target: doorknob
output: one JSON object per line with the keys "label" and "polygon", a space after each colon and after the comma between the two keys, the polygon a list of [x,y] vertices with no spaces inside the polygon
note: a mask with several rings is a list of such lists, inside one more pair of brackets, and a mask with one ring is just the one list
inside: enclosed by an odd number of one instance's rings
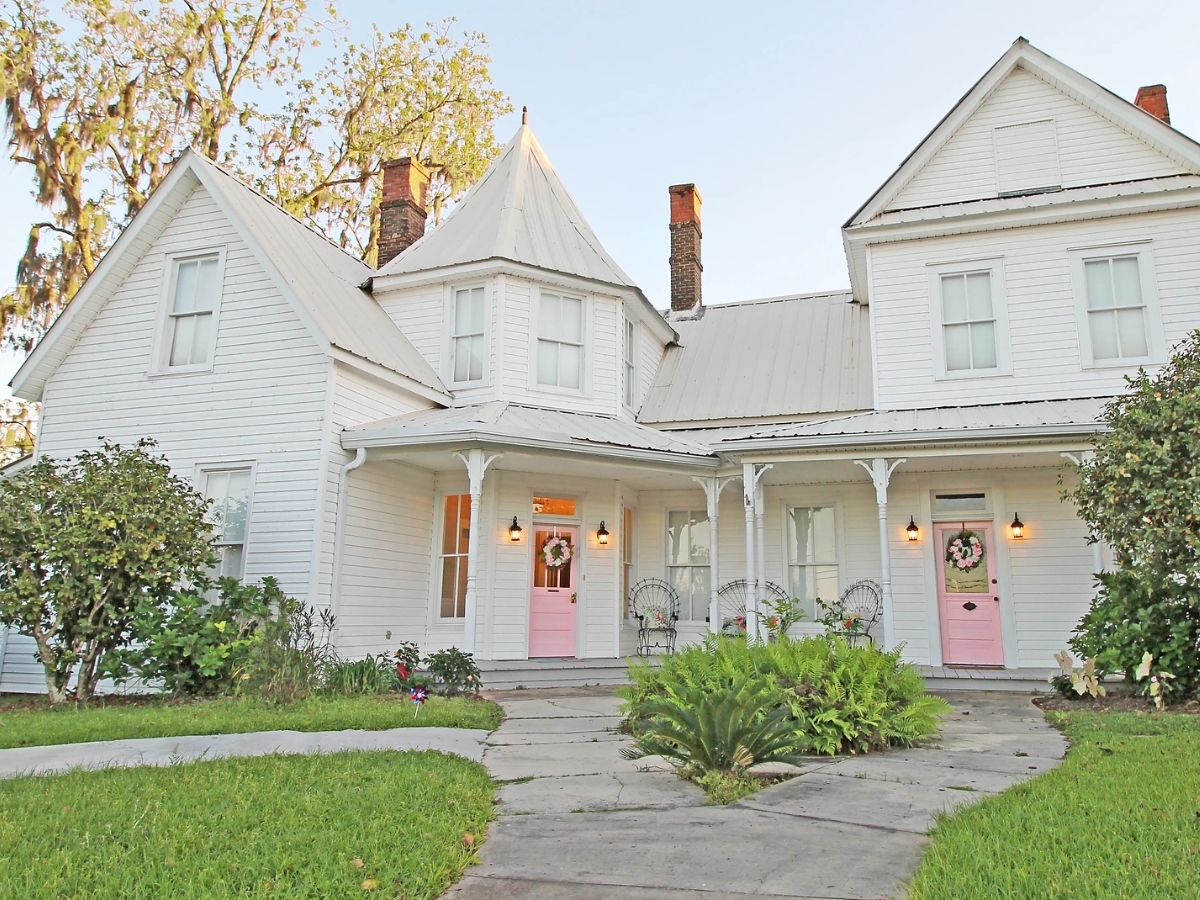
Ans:
{"label": "doorknob", "polygon": [[570,603],[575,604],[577,600],[577,594],[573,592],[571,596]]}

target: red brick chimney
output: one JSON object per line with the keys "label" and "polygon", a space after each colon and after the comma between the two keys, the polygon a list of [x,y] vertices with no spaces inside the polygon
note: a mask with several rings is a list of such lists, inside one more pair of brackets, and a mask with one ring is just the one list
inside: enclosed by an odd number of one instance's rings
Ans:
{"label": "red brick chimney", "polygon": [[1167,97],[1166,85],[1159,84],[1155,85],[1139,87],[1134,101],[1135,105],[1169,125],[1170,119]]}
{"label": "red brick chimney", "polygon": [[702,304],[701,289],[701,198],[694,184],[670,185],[670,223],[671,311],[678,313],[699,313]]}
{"label": "red brick chimney", "polygon": [[382,267],[417,240],[424,234],[427,217],[427,193],[430,180],[429,174],[417,161],[406,157],[387,161],[382,164],[383,180],[379,230],[377,267]]}

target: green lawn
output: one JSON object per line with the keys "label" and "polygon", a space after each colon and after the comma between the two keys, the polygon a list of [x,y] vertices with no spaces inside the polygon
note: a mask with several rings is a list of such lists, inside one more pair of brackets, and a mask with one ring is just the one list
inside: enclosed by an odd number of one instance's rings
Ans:
{"label": "green lawn", "polygon": [[408,726],[443,726],[493,730],[503,717],[499,705],[480,699],[431,697],[415,718],[413,705],[402,695],[320,698],[284,705],[269,705],[259,701],[231,699],[189,702],[156,701],[103,703],[101,699],[84,708],[65,707],[53,710],[46,702],[0,698],[0,749],[16,747],[135,738],[286,730],[315,731],[353,729],[376,730]]}
{"label": "green lawn", "polygon": [[494,787],[483,766],[461,758],[430,752],[358,752],[306,757],[275,756],[192,763],[165,768],[114,769],[0,781],[0,897],[106,900],[173,898],[314,898],[381,897],[423,900],[442,893],[471,861],[493,812]]}
{"label": "green lawn", "polygon": [[909,900],[962,900],[966,898],[1087,898],[1091,900],[1158,900],[1200,897],[1200,718],[1193,715],[1071,712],[1047,714],[1062,725],[1073,744],[1064,762],[1055,770],[939,821],[912,885]]}

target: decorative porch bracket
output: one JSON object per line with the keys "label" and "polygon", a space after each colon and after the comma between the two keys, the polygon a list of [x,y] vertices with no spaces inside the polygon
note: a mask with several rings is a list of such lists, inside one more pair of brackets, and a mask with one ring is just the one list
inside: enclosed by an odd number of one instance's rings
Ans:
{"label": "decorative porch bracket", "polygon": [[894,460],[889,464],[886,458],[874,458],[869,461],[863,460],[853,461],[867,471],[875,488],[879,521],[882,593],[884,629],[884,649],[890,649],[896,645],[891,582],[890,547],[887,515],[888,489],[891,475],[898,466],[907,460],[903,458]]}
{"label": "decorative porch bracket", "polygon": [[743,497],[745,512],[746,534],[747,581],[749,587],[746,612],[746,630],[748,642],[763,638],[759,618],[759,609],[762,592],[759,581],[766,576],[761,561],[764,555],[756,550],[756,520],[761,539],[763,511],[763,497],[759,482],[764,472],[772,468],[771,464],[756,465],[752,463],[743,463]]}
{"label": "decorative porch bracket", "polygon": [[709,627],[710,632],[715,634],[720,632],[722,627],[718,595],[719,587],[719,503],[720,495],[726,485],[739,476],[693,476],[693,480],[700,484],[705,489],[707,504],[707,511],[710,529],[710,594]]}
{"label": "decorative porch bracket", "polygon": [[470,526],[467,559],[467,580],[465,602],[463,652],[475,653],[476,631],[478,547],[481,537],[479,529],[480,506],[484,476],[489,466],[504,454],[485,455],[483,449],[473,448],[464,452],[454,453],[466,466],[469,478],[470,510]]}
{"label": "decorative porch bracket", "polygon": [[[1092,532],[1093,563],[1094,574],[1101,574],[1104,570],[1103,543],[1099,536]],[[1060,452],[1060,457],[1069,461],[1078,467],[1092,460],[1095,454],[1095,450],[1084,450],[1078,456],[1069,452]]]}

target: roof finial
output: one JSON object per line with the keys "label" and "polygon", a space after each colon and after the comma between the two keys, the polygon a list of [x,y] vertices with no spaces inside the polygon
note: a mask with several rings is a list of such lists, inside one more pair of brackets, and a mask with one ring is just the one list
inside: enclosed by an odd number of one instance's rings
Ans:
{"label": "roof finial", "polygon": [[522,125],[524,126],[528,124],[528,107],[523,105],[522,112]]}

